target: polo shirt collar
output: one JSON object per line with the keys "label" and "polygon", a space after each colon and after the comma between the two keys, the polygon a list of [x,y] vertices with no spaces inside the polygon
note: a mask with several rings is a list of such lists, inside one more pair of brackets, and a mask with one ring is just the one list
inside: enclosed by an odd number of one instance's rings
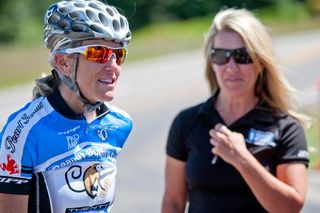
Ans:
{"label": "polo shirt collar", "polygon": [[[274,113],[270,107],[264,102],[259,102],[254,108],[245,115],[238,120],[234,122],[231,126],[236,125],[252,125],[255,123],[273,123],[275,118]],[[212,119],[216,120],[218,116],[222,121],[223,121],[220,115],[214,106],[218,96],[219,92],[219,89],[218,91],[199,107],[198,114],[198,116],[203,117],[208,124],[211,126],[216,122]]]}

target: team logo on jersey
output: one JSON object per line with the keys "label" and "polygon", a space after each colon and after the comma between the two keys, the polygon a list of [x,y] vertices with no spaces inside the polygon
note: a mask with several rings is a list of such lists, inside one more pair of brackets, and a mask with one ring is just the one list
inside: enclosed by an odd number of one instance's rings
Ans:
{"label": "team logo on jersey", "polygon": [[107,129],[102,129],[98,130],[98,135],[101,140],[105,141],[106,140],[108,136]]}
{"label": "team logo on jersey", "polygon": [[9,173],[10,175],[15,174],[21,173],[20,172],[18,168],[18,166],[15,160],[13,159],[12,159],[11,155],[8,154],[7,157],[7,161],[6,163],[2,163],[0,164],[0,168],[4,171],[10,172]]}
{"label": "team logo on jersey", "polygon": [[73,134],[75,135],[67,136],[66,137],[68,144],[68,149],[72,149],[73,148],[78,144],[79,138],[80,138],[78,134]]}
{"label": "team logo on jersey", "polygon": [[[102,165],[100,164],[95,164],[89,167],[88,167],[84,173],[82,172],[82,168],[79,166],[74,166],[72,167],[66,172],[65,177],[68,185],[71,190],[75,192],[83,192],[85,191],[89,197],[93,199],[97,197],[104,198],[106,195],[111,185],[111,181],[107,179],[101,180],[101,173],[104,169]],[[83,181],[83,185],[79,187],[80,186],[74,182],[78,182],[75,180],[81,179],[81,176]]]}

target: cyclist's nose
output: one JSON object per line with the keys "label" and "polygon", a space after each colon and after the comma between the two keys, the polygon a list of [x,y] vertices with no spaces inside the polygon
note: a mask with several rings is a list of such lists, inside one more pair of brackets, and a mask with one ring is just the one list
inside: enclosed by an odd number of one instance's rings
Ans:
{"label": "cyclist's nose", "polygon": [[117,59],[116,55],[117,54],[113,53],[109,56],[108,63],[108,64],[117,65],[116,63]]}

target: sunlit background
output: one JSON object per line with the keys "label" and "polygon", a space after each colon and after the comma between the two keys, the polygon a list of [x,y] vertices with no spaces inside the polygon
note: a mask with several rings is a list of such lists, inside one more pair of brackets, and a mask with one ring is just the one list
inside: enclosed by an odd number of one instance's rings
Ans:
{"label": "sunlit background", "polygon": [[[310,93],[316,98],[301,105],[300,109],[312,118],[311,126],[307,131],[307,137],[311,155],[310,170],[320,170],[319,158],[320,132],[319,116],[320,112],[320,62],[310,64],[309,61],[320,61],[320,0],[163,0],[111,0],[106,2],[117,7],[128,19],[132,30],[132,40],[129,45],[129,54],[124,69],[129,72],[148,68],[150,73],[159,71],[159,67],[152,68],[152,64],[156,61],[163,60],[163,69],[176,63],[188,63],[181,58],[191,55],[196,59],[201,58],[203,41],[203,37],[210,25],[213,17],[217,11],[226,7],[247,8],[255,13],[269,29],[272,35],[283,49],[277,50],[283,54],[282,61],[296,67],[295,74],[291,78],[301,78],[301,81],[312,78],[309,87],[314,89]],[[193,86],[191,80],[187,94],[186,88],[175,96],[173,91],[178,91],[180,77],[176,74],[165,78],[176,78],[177,83],[173,86],[160,78],[157,83],[142,81],[150,76],[145,75],[137,77],[135,74],[125,73],[123,79],[129,78],[128,83],[120,85],[119,89],[123,92],[119,103],[126,107],[136,122],[134,131],[123,157],[120,161],[120,185],[119,200],[133,208],[131,212],[142,212],[136,209],[148,209],[144,212],[158,212],[162,186],[164,147],[165,139],[171,120],[176,112],[153,111],[150,109],[164,109],[166,103],[161,102],[166,98],[166,102],[181,100],[174,110],[178,110],[184,104],[194,104],[184,96],[194,97],[198,95],[197,91],[191,89]],[[43,17],[48,6],[55,1],[43,0],[0,0],[0,130],[7,117],[12,104],[16,104],[11,110],[15,110],[17,106],[21,107],[29,97],[24,97],[18,102],[15,97],[22,93],[25,87],[17,87],[23,85],[31,91],[30,84],[44,73],[50,73],[50,68],[47,61],[48,53],[43,44]],[[149,149],[157,148],[160,155],[151,156],[151,161],[145,162],[144,158]],[[168,118],[159,130],[152,129],[156,118]],[[131,169],[125,168],[130,171],[132,176],[125,175],[121,176],[121,164],[126,166],[130,164]],[[135,144],[143,144],[145,152],[141,155],[134,152]],[[126,90],[132,88],[149,91],[147,95],[143,96],[144,92],[138,95]],[[290,44],[291,35],[303,37],[301,43]],[[148,201],[142,201],[150,196],[155,197],[157,207]],[[128,197],[132,189],[137,193],[135,198]],[[141,160],[141,165],[131,165],[136,160]],[[157,191],[151,191],[143,188],[156,187]],[[125,212],[119,207],[115,207],[115,212]],[[312,207],[306,212],[320,212],[320,208],[310,211]],[[297,52],[290,54],[298,48],[302,53]],[[312,75],[307,74],[305,69],[309,69]],[[160,183],[152,184],[152,180]],[[314,36],[319,36],[318,42]],[[148,117],[150,121],[142,120]],[[154,165],[148,165],[155,160]],[[138,184],[139,188],[132,186]],[[155,131],[158,135],[152,135]],[[154,158],[159,157],[158,162]]]}
{"label": "sunlit background", "polygon": [[[128,62],[179,51],[194,49],[201,47],[203,40],[203,35],[206,31],[215,13],[222,8],[227,7],[247,8],[255,12],[258,17],[262,19],[265,24],[270,27],[272,33],[275,34],[320,28],[320,0],[246,0],[244,1],[234,0],[124,0],[109,0],[108,3],[117,7],[128,18],[133,34],[132,41],[129,48],[130,52]],[[32,80],[44,72],[48,72],[47,52],[43,46],[43,17],[48,6],[55,1],[49,0],[1,0],[0,5],[0,74],[0,88]],[[5,78],[1,77],[5,74]]]}

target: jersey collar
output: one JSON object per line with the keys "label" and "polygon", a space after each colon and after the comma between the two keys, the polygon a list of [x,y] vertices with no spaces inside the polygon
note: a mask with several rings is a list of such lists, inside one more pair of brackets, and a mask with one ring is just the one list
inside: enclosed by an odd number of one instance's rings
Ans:
{"label": "jersey collar", "polygon": [[[47,98],[50,104],[57,112],[66,117],[70,119],[79,120],[85,120],[85,116],[84,118],[83,114],[77,114],[67,105],[60,92],[59,89],[54,89],[54,90]],[[103,104],[98,108],[96,110],[98,118],[99,117],[101,117],[101,115],[107,113],[108,111],[108,107],[104,104]]]}

